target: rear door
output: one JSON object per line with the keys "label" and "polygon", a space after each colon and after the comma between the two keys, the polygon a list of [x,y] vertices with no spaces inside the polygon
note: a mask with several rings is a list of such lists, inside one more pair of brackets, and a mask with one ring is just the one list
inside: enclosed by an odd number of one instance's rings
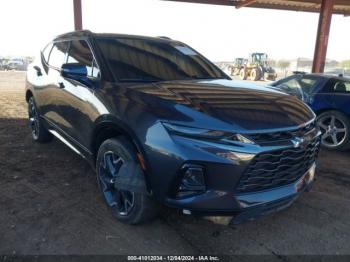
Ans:
{"label": "rear door", "polygon": [[70,41],[70,45],[67,57],[67,64],[79,64],[85,67],[88,73],[87,78],[80,80],[66,77],[62,77],[62,88],[60,89],[61,95],[60,93],[61,100],[59,106],[60,113],[62,117],[62,129],[74,143],[84,150],[88,150],[89,146],[89,142],[96,118],[104,112],[103,106],[95,95],[95,89],[98,88],[100,80],[100,71],[95,59],[91,48],[87,40],[80,39]]}

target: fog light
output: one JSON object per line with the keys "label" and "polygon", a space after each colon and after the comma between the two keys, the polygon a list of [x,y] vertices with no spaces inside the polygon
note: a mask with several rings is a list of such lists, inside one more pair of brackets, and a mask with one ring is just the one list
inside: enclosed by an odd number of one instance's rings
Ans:
{"label": "fog light", "polygon": [[201,193],[205,191],[204,171],[203,167],[198,165],[187,164],[186,163],[181,170],[181,172],[183,176],[178,189],[177,197],[184,197],[192,195]]}

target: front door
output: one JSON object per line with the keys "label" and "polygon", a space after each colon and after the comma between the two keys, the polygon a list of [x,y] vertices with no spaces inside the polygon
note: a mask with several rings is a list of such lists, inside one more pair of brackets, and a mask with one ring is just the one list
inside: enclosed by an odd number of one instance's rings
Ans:
{"label": "front door", "polygon": [[87,40],[72,40],[70,43],[66,64],[83,65],[86,69],[87,75],[81,78],[61,77],[61,89],[59,109],[62,120],[62,130],[81,147],[85,150],[89,148],[89,144],[91,133],[93,131],[94,123],[97,117],[102,114],[98,99],[95,95],[96,88],[98,88],[100,79],[100,73],[92,52]]}

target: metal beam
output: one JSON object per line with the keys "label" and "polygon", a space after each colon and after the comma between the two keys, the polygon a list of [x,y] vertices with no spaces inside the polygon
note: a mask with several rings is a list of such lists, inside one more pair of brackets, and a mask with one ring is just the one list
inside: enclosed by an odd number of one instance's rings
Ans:
{"label": "metal beam", "polygon": [[74,14],[74,26],[75,30],[81,30],[83,29],[82,24],[82,7],[81,0],[73,0]]}
{"label": "metal beam", "polygon": [[235,2],[228,0],[195,0],[162,0],[165,1],[182,2],[198,4],[202,4],[217,5],[221,5],[234,6],[235,4]]}
{"label": "metal beam", "polygon": [[[274,1],[262,0],[260,1],[255,1],[254,3],[250,3],[247,7],[252,8],[258,8],[280,10],[301,11],[306,12],[313,12],[320,13],[320,7],[322,0],[284,0]],[[241,1],[231,0],[164,0],[162,1],[184,2],[188,3],[207,4],[214,5],[237,6]],[[350,16],[350,0],[336,0],[333,11],[333,14],[339,14],[347,16]]]}
{"label": "metal beam", "polygon": [[239,1],[236,5],[236,9],[240,9],[239,8],[247,6],[257,1],[258,0],[243,0]]}
{"label": "metal beam", "polygon": [[312,72],[317,73],[323,73],[325,65],[329,36],[330,29],[332,17],[333,9],[336,0],[322,0],[318,26],[314,56]]}

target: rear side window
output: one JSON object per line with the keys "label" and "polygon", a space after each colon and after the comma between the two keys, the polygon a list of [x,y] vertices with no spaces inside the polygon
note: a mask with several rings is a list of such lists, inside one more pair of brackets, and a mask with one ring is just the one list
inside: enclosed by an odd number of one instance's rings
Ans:
{"label": "rear side window", "polygon": [[50,54],[48,62],[50,66],[52,66],[56,68],[61,68],[63,63],[65,62],[66,53],[68,46],[68,42],[64,41],[66,42],[58,42],[54,44]]}
{"label": "rear side window", "polygon": [[334,86],[334,92],[339,93],[350,93],[350,81],[337,81],[335,85]]}
{"label": "rear side window", "polygon": [[100,74],[100,72],[95,61],[91,50],[88,44],[85,40],[72,40],[69,49],[67,63],[76,63],[85,66],[87,70],[88,74],[88,76],[97,78]]}
{"label": "rear side window", "polygon": [[350,81],[347,81],[335,79],[330,79],[325,86],[322,91],[326,93],[350,93]]}

